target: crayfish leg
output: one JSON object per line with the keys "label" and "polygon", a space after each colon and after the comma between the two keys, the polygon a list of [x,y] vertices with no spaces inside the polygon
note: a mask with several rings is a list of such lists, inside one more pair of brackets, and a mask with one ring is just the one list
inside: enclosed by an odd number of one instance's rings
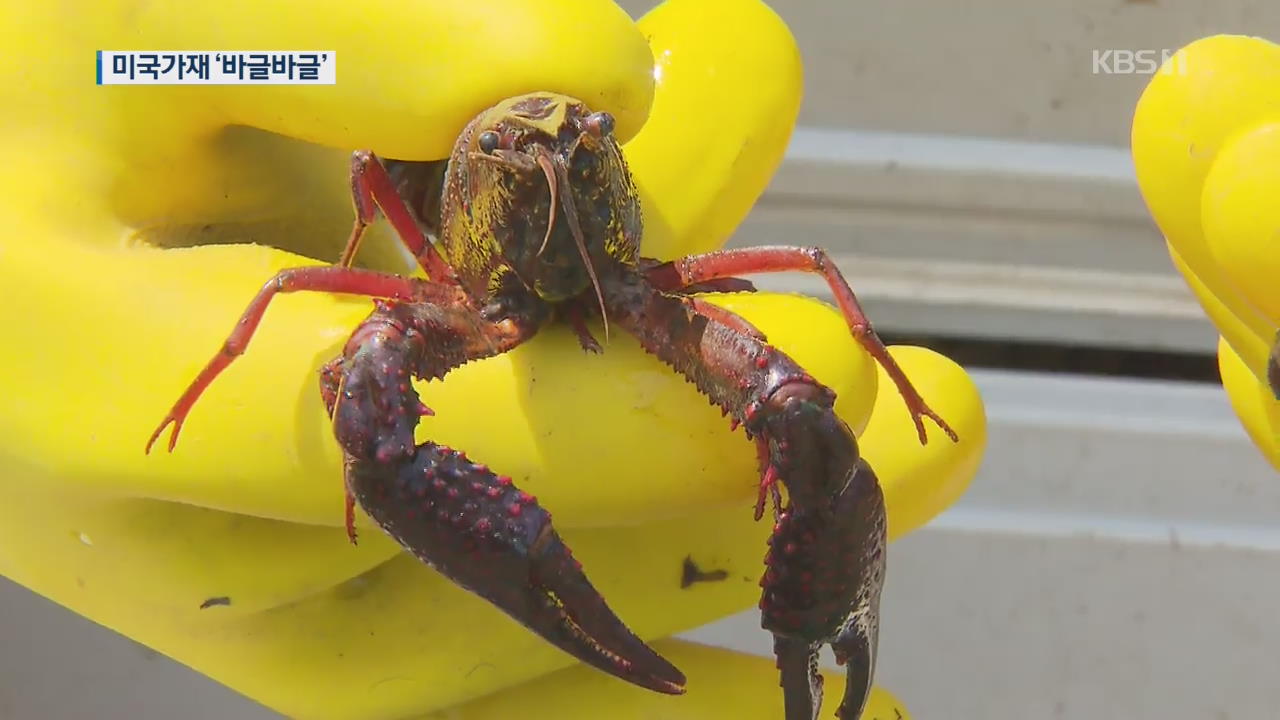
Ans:
{"label": "crayfish leg", "polygon": [[173,450],[186,417],[200,396],[220,373],[243,353],[261,321],[271,301],[277,294],[304,291],[314,291],[410,300],[422,295],[432,284],[419,280],[371,271],[333,266],[316,266],[282,270],[266,283],[250,303],[218,352],[191,383],[150,437],[144,450],[147,454],[168,425],[173,424],[167,450]]}
{"label": "crayfish leg", "polygon": [[896,386],[911,413],[921,444],[927,444],[927,436],[922,417],[928,417],[956,443],[958,435],[923,399],[877,335],[851,287],[824,249],[813,247],[795,247],[776,246],[729,249],[691,256],[653,266],[645,271],[647,279],[660,290],[671,291],[744,274],[798,271],[816,273],[824,277],[853,335],[864,348],[885,370]]}
{"label": "crayfish leg", "polygon": [[602,351],[601,346],[592,334],[586,322],[586,314],[580,302],[571,302],[565,306],[564,313],[578,340],[580,345],[585,352],[599,355]]}
{"label": "crayfish leg", "polygon": [[355,498],[349,489],[344,491],[345,500],[344,524],[349,542],[353,545],[357,544],[358,537],[354,526],[355,502]]}
{"label": "crayfish leg", "polygon": [[361,150],[353,153],[350,165],[350,183],[356,216],[351,233],[338,262],[339,267],[351,267],[367,228],[374,221],[379,207],[403,243],[430,279],[439,282],[450,282],[456,275],[422,231],[382,161],[370,151]]}

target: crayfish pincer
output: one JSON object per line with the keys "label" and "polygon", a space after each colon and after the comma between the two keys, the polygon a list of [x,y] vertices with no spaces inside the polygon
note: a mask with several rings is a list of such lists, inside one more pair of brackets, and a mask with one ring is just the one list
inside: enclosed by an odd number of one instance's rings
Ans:
{"label": "crayfish pincer", "polygon": [[[357,220],[337,265],[283,270],[263,286],[219,351],[175,404],[146,447],[172,424],[169,448],[199,395],[246,346],[273,297],[281,292],[316,291],[372,296],[376,307],[320,374],[320,391],[345,459],[347,532],[354,543],[353,512],[357,502],[388,534],[421,560],[584,662],[638,685],[664,693],[682,693],[686,678],[626,628],[591,584],[536,499],[461,451],[414,439],[421,417],[432,414],[411,383],[438,379],[467,362],[508,352],[560,317],[570,321],[584,349],[601,351],[584,318],[599,312],[606,333],[618,327],[694,384],[754,441],[761,468],[756,518],[771,504],[775,523],[762,584],[762,624],[774,634],[787,720],[813,720],[822,705],[817,650],[829,643],[849,673],[839,717],[851,720],[861,715],[874,671],[880,593],[884,578],[885,512],[879,482],[859,453],[855,436],[833,411],[834,395],[737,314],[698,299],[698,293],[753,289],[739,274],[787,271],[816,272],[825,278],[856,339],[885,369],[910,410],[922,443],[928,416],[955,441],[955,432],[925,403],[870,326],[853,292],[824,251],[814,248],[770,247],[720,251],[663,262],[638,256],[642,229],[639,198],[612,128],[613,118],[563,94],[535,93],[506,100],[478,115],[462,132],[449,159],[440,163],[386,162],[366,150],[352,154],[351,180]],[[381,211],[427,275],[421,279],[351,267],[365,230]]]}

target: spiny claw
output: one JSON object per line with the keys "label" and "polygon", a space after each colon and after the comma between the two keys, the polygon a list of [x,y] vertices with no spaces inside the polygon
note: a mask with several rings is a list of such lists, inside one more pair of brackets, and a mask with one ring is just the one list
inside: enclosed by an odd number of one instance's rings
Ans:
{"label": "spiny claw", "polygon": [[539,533],[533,571],[536,586],[527,590],[541,602],[527,625],[553,643],[591,665],[646,688],[668,694],[682,694],[685,690],[686,677],[630,631],[605,603],[604,599],[591,584],[559,536],[547,523]]}
{"label": "spiny claw", "polygon": [[839,496],[831,513],[799,513],[793,506],[783,513],[771,542],[761,605],[764,627],[773,632],[786,710],[786,720],[815,720],[822,703],[822,679],[817,670],[818,650],[822,644],[831,644],[839,662],[847,666],[847,680],[838,716],[843,720],[858,720],[870,692],[877,647],[879,599],[884,573],[885,520],[878,483],[865,462],[859,460],[848,489]]}
{"label": "spiny claw", "polygon": [[764,475],[758,509],[763,510],[764,483],[774,487],[779,479],[788,486],[789,504],[779,515],[769,544],[761,605],[763,627],[773,633],[787,720],[815,720],[822,703],[822,680],[817,669],[818,649],[829,643],[849,671],[839,715],[842,720],[857,720],[865,704],[874,668],[880,595],[883,584],[886,536],[885,506],[878,479],[866,461],[860,457],[855,436],[833,411],[831,397],[820,387],[803,380],[784,384],[767,399],[759,426],[765,439],[758,448]]}
{"label": "spiny claw", "polygon": [[[352,352],[337,386],[333,391],[337,401],[331,412],[336,436],[346,455],[363,460],[374,460],[384,463],[394,463],[410,457],[414,450],[414,432],[421,416],[433,414],[421,401],[410,383],[410,369],[407,362],[408,353],[403,350],[406,341],[396,328],[379,328],[383,335],[378,343],[370,342]],[[322,389],[327,383],[322,376]]]}
{"label": "spiny claw", "polygon": [[[818,720],[823,698],[823,678],[818,669],[819,650],[822,643],[813,643],[789,636],[777,635],[775,639],[775,652],[784,699],[784,716],[786,720]],[[876,630],[874,624],[854,621],[831,644],[838,663],[846,667],[846,682],[842,701],[835,716],[841,720],[857,720],[861,717],[871,690],[876,651]]]}
{"label": "spiny claw", "polygon": [[685,676],[632,633],[605,603],[551,525],[550,515],[528,494],[515,487],[509,478],[499,476],[456,452],[432,443],[424,443],[402,464],[347,457],[346,485],[368,514],[395,540],[460,586],[478,594],[551,643],[592,666],[640,686],[670,695],[684,693]]}

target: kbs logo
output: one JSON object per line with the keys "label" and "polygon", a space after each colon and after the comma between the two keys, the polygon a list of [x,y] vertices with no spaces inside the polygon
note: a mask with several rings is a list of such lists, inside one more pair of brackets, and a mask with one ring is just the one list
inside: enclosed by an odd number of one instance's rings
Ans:
{"label": "kbs logo", "polygon": [[1094,49],[1092,55],[1092,74],[1109,74],[1124,75],[1141,74],[1148,75],[1157,73],[1166,74],[1186,74],[1185,55],[1177,55],[1175,50],[1134,49],[1108,49],[1104,50]]}

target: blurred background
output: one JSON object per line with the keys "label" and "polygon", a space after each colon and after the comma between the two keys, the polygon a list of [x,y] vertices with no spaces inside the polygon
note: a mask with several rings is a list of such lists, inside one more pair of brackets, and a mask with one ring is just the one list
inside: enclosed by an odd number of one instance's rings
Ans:
{"label": "blurred background", "polygon": [[[1215,332],[1176,273],[1139,196],[1127,147],[1132,109],[1151,74],[1140,60],[1222,31],[1280,38],[1280,4],[1240,0],[1083,0],[1019,3],[1002,0],[921,3],[773,1],[805,53],[807,91],[799,126],[783,166],[733,245],[804,242],[830,248],[887,340],[933,346],[971,369],[985,396],[991,431],[987,458],[969,493],[949,513],[891,547],[878,680],[899,695],[915,717],[973,720],[1275,718],[1280,698],[1274,675],[1280,628],[1273,609],[1280,585],[1280,483],[1244,434],[1217,383]],[[252,720],[277,716],[172,662],[0,579],[0,703],[0,718],[210,718]],[[754,610],[688,634],[693,638],[768,655],[772,645]],[[759,286],[827,297],[825,285],[809,277],[760,277]],[[621,4],[637,16],[656,3],[631,0]]]}

